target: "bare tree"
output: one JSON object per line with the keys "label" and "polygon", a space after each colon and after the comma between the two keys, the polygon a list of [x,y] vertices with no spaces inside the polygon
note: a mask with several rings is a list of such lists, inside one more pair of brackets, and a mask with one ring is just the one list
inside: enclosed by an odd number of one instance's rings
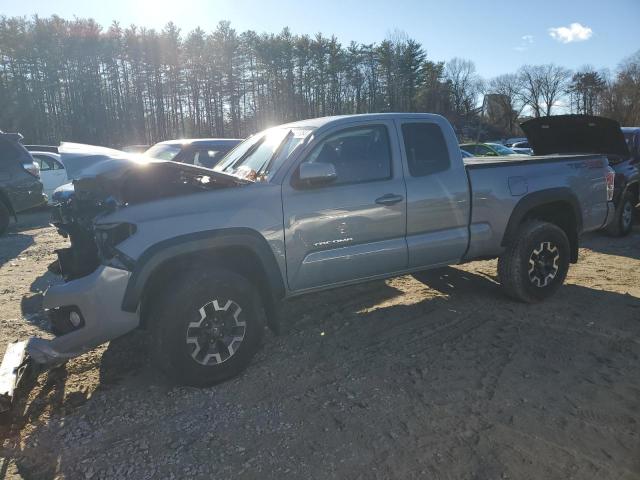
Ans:
{"label": "bare tree", "polygon": [[541,99],[545,115],[550,116],[553,108],[565,93],[571,78],[571,71],[566,68],[552,64],[548,64],[541,67]]}
{"label": "bare tree", "polygon": [[617,120],[623,125],[631,126],[640,125],[640,50],[623,61],[619,66],[615,77],[609,80],[603,94],[603,114]]}
{"label": "bare tree", "polygon": [[542,66],[524,65],[518,71],[518,76],[520,87],[518,95],[520,100],[523,105],[530,108],[534,117],[540,117],[542,112],[541,108],[542,88]]}
{"label": "bare tree", "polygon": [[553,64],[547,64],[543,65],[526,65],[520,68],[518,73],[521,84],[520,98],[525,105],[529,107],[535,117],[546,116],[551,115],[553,108],[557,106],[558,102],[565,93],[571,76],[571,71],[563,67],[557,66]]}
{"label": "bare tree", "polygon": [[460,118],[465,118],[469,116],[477,106],[479,96],[483,88],[483,83],[480,77],[476,72],[475,64],[470,60],[455,57],[445,64],[444,74],[445,78],[449,84],[452,100],[452,106],[456,115]]}
{"label": "bare tree", "polygon": [[[522,89],[522,82],[520,77],[516,74],[503,74],[493,79],[489,82],[486,99],[488,96],[492,102],[485,102],[485,112],[489,118],[490,123],[496,125],[508,134],[514,134],[516,129],[517,121],[525,106],[520,93]],[[498,107],[493,110],[489,107],[493,104]]]}

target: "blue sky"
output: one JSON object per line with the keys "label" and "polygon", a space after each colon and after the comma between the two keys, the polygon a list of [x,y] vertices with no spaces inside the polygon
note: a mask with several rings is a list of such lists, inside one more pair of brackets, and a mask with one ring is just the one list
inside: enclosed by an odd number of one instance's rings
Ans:
{"label": "blue sky", "polygon": [[527,1],[437,0],[371,0],[367,1],[337,0],[302,1],[286,0],[271,1],[249,0],[21,0],[0,0],[0,13],[7,15],[33,15],[47,16],[55,13],[66,18],[90,16],[105,26],[117,19],[122,25],[136,24],[159,29],[171,19],[185,32],[199,26],[208,31],[214,29],[219,20],[229,20],[237,31],[279,32],[286,25],[295,33],[312,33],[334,34],[344,43],[354,40],[361,43],[379,42],[396,29],[421,42],[431,60],[446,60],[455,56],[469,58],[475,62],[480,74],[487,78],[516,70],[521,64],[554,62],[574,69],[587,64],[600,68],[614,69],[622,59],[640,49],[640,0],[531,0]]}

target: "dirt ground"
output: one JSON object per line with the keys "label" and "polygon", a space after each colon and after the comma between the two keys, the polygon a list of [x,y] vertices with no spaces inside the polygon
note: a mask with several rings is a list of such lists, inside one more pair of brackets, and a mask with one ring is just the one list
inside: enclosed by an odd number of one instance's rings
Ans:
{"label": "dirt ground", "polygon": [[[1,478],[51,479],[56,478],[333,478],[520,479],[640,479],[640,227],[623,240],[594,234],[584,237],[579,264],[571,267],[567,283],[553,299],[538,305],[521,305],[504,297],[495,281],[495,261],[477,262],[443,271],[341,289],[294,300],[284,308],[289,330],[278,338],[269,334],[250,368],[240,377],[211,389],[175,388],[146,363],[145,335],[137,332],[69,362],[65,366],[41,375],[28,396],[18,404],[12,421],[0,428],[3,439],[0,466]],[[47,225],[46,211],[25,216],[0,242],[0,353],[7,343],[31,335],[49,335],[41,306],[41,294],[55,278],[45,271],[55,248],[66,243]]]}

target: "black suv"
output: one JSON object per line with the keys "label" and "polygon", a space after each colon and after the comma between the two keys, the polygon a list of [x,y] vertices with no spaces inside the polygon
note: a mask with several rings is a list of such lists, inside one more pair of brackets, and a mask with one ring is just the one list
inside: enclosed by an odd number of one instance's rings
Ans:
{"label": "black suv", "polygon": [[32,157],[20,142],[22,135],[15,133],[4,133],[0,131],[0,234],[4,233],[8,227],[11,216],[15,218],[16,213],[46,204],[46,197],[43,193],[43,186],[39,179],[39,170]]}

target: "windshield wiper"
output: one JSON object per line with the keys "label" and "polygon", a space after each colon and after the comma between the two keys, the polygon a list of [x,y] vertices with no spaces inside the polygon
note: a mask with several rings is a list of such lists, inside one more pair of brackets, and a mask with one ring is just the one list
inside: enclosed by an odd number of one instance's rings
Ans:
{"label": "windshield wiper", "polygon": [[293,135],[293,130],[290,129],[281,141],[278,147],[274,152],[274,153],[261,167],[257,172],[257,179],[265,172],[270,171],[274,161],[280,154],[285,145],[288,141]]}

